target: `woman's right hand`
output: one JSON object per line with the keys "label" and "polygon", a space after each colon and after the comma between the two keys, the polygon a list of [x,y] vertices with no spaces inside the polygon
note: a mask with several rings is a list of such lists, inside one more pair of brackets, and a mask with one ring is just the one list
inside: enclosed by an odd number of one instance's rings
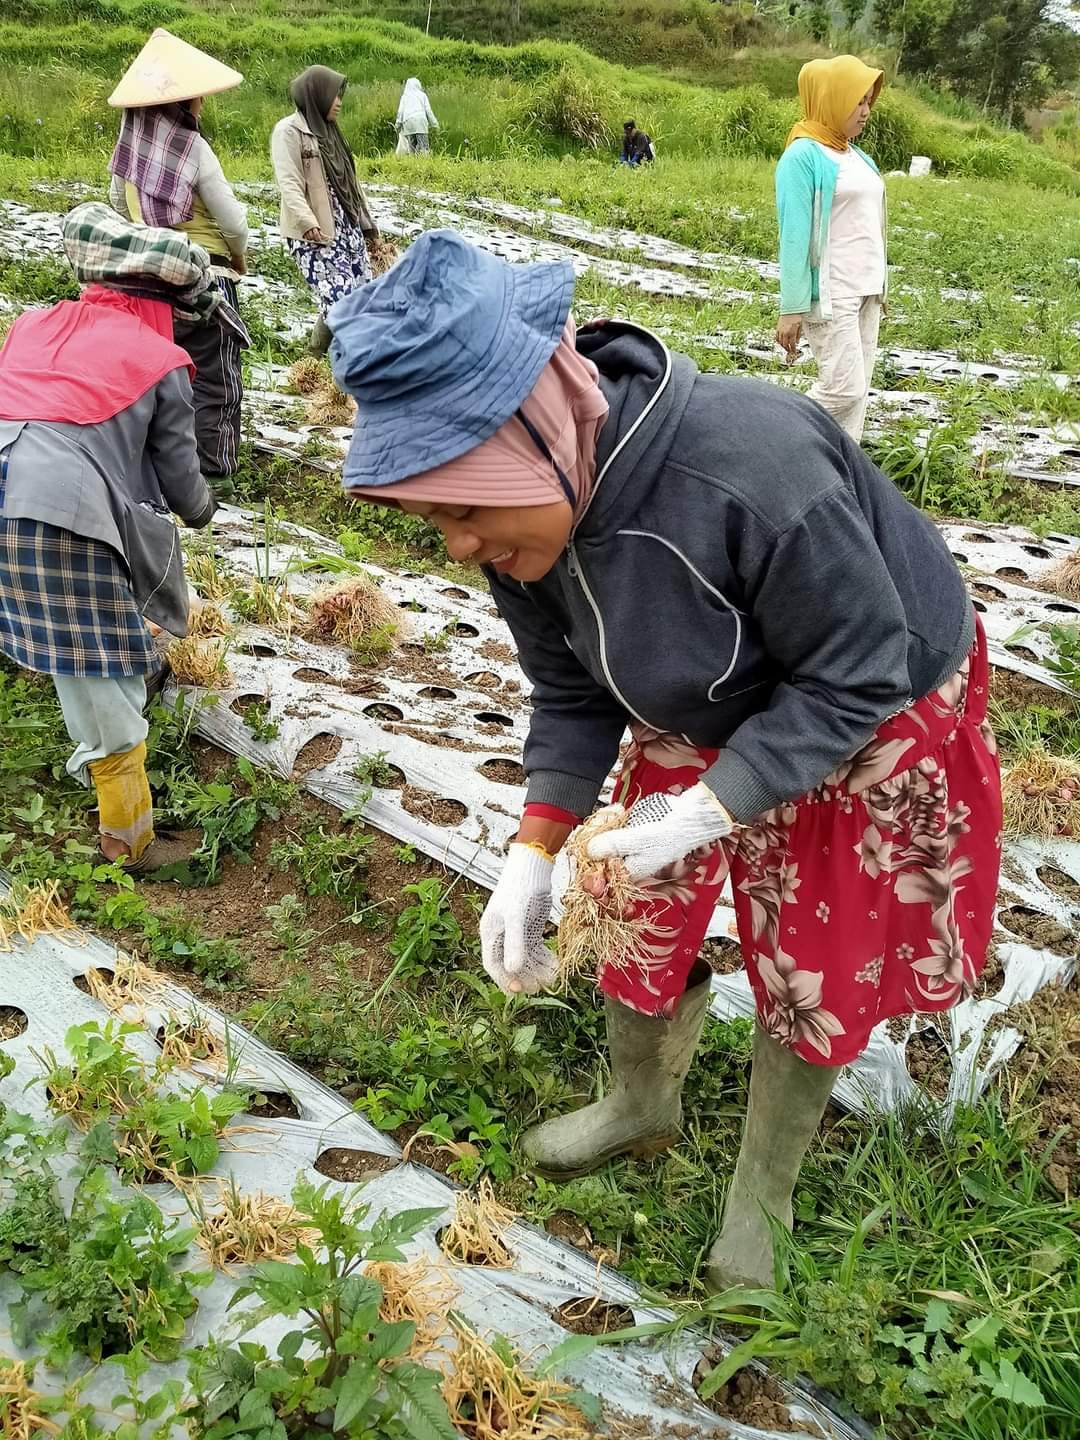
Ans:
{"label": "woman's right hand", "polygon": [[484,969],[503,992],[532,994],[554,982],[557,970],[557,956],[546,946],[543,936],[552,911],[551,879],[554,862],[532,844],[515,842],[510,845],[499,879],[480,921],[481,956]]}
{"label": "woman's right hand", "polygon": [[784,349],[789,359],[794,360],[798,353],[798,348],[802,333],[803,316],[799,314],[781,315],[775,334],[776,343]]}
{"label": "woman's right hand", "polygon": [[325,244],[327,239],[319,227],[313,227],[303,233],[303,238],[305,242],[313,244]]}

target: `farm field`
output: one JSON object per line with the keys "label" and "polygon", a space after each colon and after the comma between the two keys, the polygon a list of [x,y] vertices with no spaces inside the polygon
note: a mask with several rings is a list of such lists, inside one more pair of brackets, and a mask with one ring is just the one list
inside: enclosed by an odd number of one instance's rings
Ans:
{"label": "farm field", "polygon": [[[1015,134],[945,120],[905,91],[880,120],[890,166],[917,150],[938,160],[931,179],[889,178],[891,295],[866,444],[886,473],[941,523],[983,614],[993,653],[991,715],[1013,780],[996,944],[978,993],[949,1017],[891,1028],[838,1092],[800,1178],[794,1237],[780,1239],[778,1285],[754,1316],[705,1294],[700,1269],[717,1230],[745,1107],[752,1027],[724,909],[713,928],[714,1011],[688,1081],[683,1143],[655,1161],[618,1161],[566,1185],[531,1176],[515,1145],[529,1124],[604,1093],[603,1017],[591,985],[535,999],[502,996],[480,969],[476,923],[517,816],[528,689],[478,575],[449,563],[436,536],[411,516],[368,513],[342,496],[338,472],[350,420],[296,364],[315,312],[277,233],[265,143],[290,71],[323,57],[354,77],[344,118],[381,231],[402,246],[423,229],[447,224],[511,260],[566,255],[576,267],[578,318],[619,314],[649,326],[704,367],[807,387],[813,364],[784,365],[771,340],[778,300],[771,168],[791,107],[763,90],[702,90],[551,42],[483,54],[382,20],[212,3],[79,7],[38,0],[0,21],[0,75],[21,77],[0,118],[0,319],[73,292],[57,221],[77,199],[101,195],[112,138],[104,94],[149,25],[164,22],[249,72],[250,85],[209,105],[208,127],[258,226],[243,307],[254,342],[246,361],[245,457],[235,504],[184,544],[203,619],[181,676],[155,708],[149,745],[156,803],[171,823],[206,836],[182,883],[138,884],[96,856],[89,795],[64,775],[69,744],[50,684],[0,661],[0,865],[10,878],[0,928],[0,1435],[23,1436],[200,1436],[542,1437],[820,1434],[1039,1440],[1080,1435],[1080,789],[1070,789],[1080,735],[1080,172]],[[311,632],[313,596],[356,573],[374,576],[400,618],[349,647]],[[397,84],[420,72],[446,128],[431,159],[390,155]],[[617,171],[605,140],[630,103],[670,142],[650,174]],[[275,1429],[271,1396],[307,1397],[321,1384],[318,1425]],[[227,1305],[236,1288],[252,1295],[262,1328],[248,1338]],[[638,1321],[655,1335],[601,1346],[595,1337]],[[333,1334],[320,1321],[324,1296],[340,1300]]]}

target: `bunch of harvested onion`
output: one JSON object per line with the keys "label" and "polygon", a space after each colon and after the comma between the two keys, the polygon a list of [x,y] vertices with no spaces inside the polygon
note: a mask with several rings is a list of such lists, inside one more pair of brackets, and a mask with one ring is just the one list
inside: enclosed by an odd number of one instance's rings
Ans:
{"label": "bunch of harvested onion", "polygon": [[636,911],[649,894],[630,878],[623,862],[618,856],[596,860],[587,855],[588,845],[599,834],[625,826],[629,813],[622,805],[612,805],[598,811],[570,835],[566,849],[574,863],[571,880],[564,898],[558,937],[559,977],[564,988],[579,974],[593,973],[604,965],[622,969],[639,957],[647,923]]}

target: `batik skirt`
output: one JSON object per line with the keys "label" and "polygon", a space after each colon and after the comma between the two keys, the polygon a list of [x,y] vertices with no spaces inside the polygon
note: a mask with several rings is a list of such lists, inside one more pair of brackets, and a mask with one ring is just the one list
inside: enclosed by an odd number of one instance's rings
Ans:
{"label": "batik skirt", "polygon": [[[810,1063],[842,1066],[864,1051],[874,1025],[892,1015],[946,1010],[972,990],[982,970],[993,926],[1001,846],[1000,774],[995,742],[987,717],[988,667],[984,632],[979,623],[974,647],[956,674],[939,689],[881,725],[872,740],[813,791],[739,828],[729,840],[695,852],[646,883],[652,895],[637,911],[648,922],[639,958],[604,967],[598,977],[601,990],[641,1013],[670,1016],[678,1005],[725,880],[730,874],[742,951],[762,1027]],[[616,799],[628,806],[649,793],[680,793],[697,782],[719,752],[638,725],[616,788]]]}
{"label": "batik skirt", "polygon": [[303,277],[313,293],[320,311],[324,315],[336,302],[355,289],[371,280],[372,274],[366,243],[360,226],[346,217],[335,194],[331,190],[330,199],[335,231],[334,239],[328,244],[312,244],[307,241],[288,239],[286,243]]}

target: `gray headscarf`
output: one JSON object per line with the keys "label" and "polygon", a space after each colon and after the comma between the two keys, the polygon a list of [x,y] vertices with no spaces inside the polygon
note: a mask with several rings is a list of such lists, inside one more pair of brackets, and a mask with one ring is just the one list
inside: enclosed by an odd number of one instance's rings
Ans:
{"label": "gray headscarf", "polygon": [[309,67],[291,82],[290,96],[318,140],[321,157],[328,181],[338,199],[347,218],[367,232],[374,228],[363,193],[357,179],[353,153],[336,121],[328,121],[327,114],[333,102],[344,90],[348,79],[342,74],[320,64]]}

